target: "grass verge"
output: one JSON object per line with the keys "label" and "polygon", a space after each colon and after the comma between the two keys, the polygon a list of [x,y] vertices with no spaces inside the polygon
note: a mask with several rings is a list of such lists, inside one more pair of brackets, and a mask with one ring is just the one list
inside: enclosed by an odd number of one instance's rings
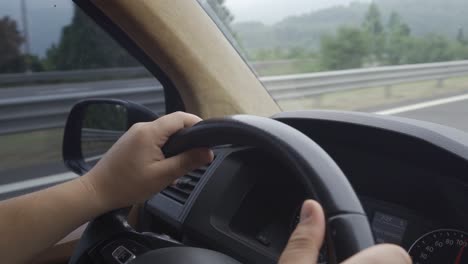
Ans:
{"label": "grass verge", "polygon": [[284,100],[279,100],[278,104],[286,111],[306,109],[323,109],[346,110],[357,110],[394,104],[412,100],[421,100],[436,97],[440,97],[458,93],[468,92],[468,75],[462,77],[452,78],[445,80],[442,87],[438,87],[437,81],[424,81],[397,85],[390,87],[376,87],[357,89],[352,90],[296,99]]}
{"label": "grass verge", "polygon": [[62,161],[62,145],[63,129],[50,129],[48,130],[44,130],[31,132],[6,135],[0,136],[0,170],[6,170],[15,168],[26,167],[56,161]]}

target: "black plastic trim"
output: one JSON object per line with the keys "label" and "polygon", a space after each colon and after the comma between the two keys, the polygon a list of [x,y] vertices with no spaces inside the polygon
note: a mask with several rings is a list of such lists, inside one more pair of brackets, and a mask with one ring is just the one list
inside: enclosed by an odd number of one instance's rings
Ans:
{"label": "black plastic trim", "polygon": [[241,264],[233,258],[215,251],[200,248],[186,247],[178,247],[176,248],[165,248],[149,252],[136,259],[131,263],[138,264],[152,264],[156,263],[175,264],[189,263],[196,264],[216,264],[220,263],[227,264]]}
{"label": "black plastic trim", "polygon": [[232,148],[217,148],[212,150],[217,158],[208,166],[208,168],[187,200],[185,204],[181,204],[167,196],[162,194],[157,194],[145,203],[145,208],[155,216],[163,220],[170,225],[178,229],[179,229],[190,211],[194,202],[210,178],[228,154],[236,150]]}
{"label": "black plastic trim", "polygon": [[393,116],[388,116],[366,113],[343,111],[317,110],[311,110],[309,111],[299,111],[285,112],[274,115],[272,118],[294,127],[293,123],[297,121],[317,120],[356,125],[375,128],[383,130],[389,131],[419,139],[452,153],[468,161],[468,134],[462,131],[449,127],[433,123],[417,120]]}

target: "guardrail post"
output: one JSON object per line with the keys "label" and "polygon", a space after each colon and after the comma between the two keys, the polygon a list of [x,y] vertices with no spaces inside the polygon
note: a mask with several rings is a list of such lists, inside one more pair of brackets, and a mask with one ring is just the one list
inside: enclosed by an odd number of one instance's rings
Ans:
{"label": "guardrail post", "polygon": [[392,97],[392,85],[386,85],[384,88],[385,99],[388,99]]}
{"label": "guardrail post", "polygon": [[438,88],[443,88],[444,84],[444,79],[441,78],[437,80],[437,85],[436,83],[437,87]]}
{"label": "guardrail post", "polygon": [[315,100],[317,107],[323,106],[322,105],[324,95],[323,94],[319,94],[315,96]]}

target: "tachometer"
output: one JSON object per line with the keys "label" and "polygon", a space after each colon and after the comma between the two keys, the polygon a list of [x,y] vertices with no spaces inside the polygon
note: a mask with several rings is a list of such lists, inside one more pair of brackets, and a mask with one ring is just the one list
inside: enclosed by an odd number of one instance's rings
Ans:
{"label": "tachometer", "polygon": [[468,264],[468,249],[465,248],[468,246],[468,233],[457,230],[449,229],[440,229],[427,233],[418,239],[410,248],[409,253],[413,260],[414,264],[438,264],[442,263],[457,264]]}

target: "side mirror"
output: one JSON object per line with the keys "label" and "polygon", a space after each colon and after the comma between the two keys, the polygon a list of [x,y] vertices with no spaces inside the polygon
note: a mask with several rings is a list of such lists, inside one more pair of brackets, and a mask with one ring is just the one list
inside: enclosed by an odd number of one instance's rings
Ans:
{"label": "side mirror", "polygon": [[80,175],[84,174],[91,169],[118,139],[134,124],[140,122],[147,122],[155,120],[159,117],[146,107],[133,103],[127,101],[111,99],[87,99],[77,103],[71,110],[66,123],[63,140],[63,159],[66,166],[74,172]]}

